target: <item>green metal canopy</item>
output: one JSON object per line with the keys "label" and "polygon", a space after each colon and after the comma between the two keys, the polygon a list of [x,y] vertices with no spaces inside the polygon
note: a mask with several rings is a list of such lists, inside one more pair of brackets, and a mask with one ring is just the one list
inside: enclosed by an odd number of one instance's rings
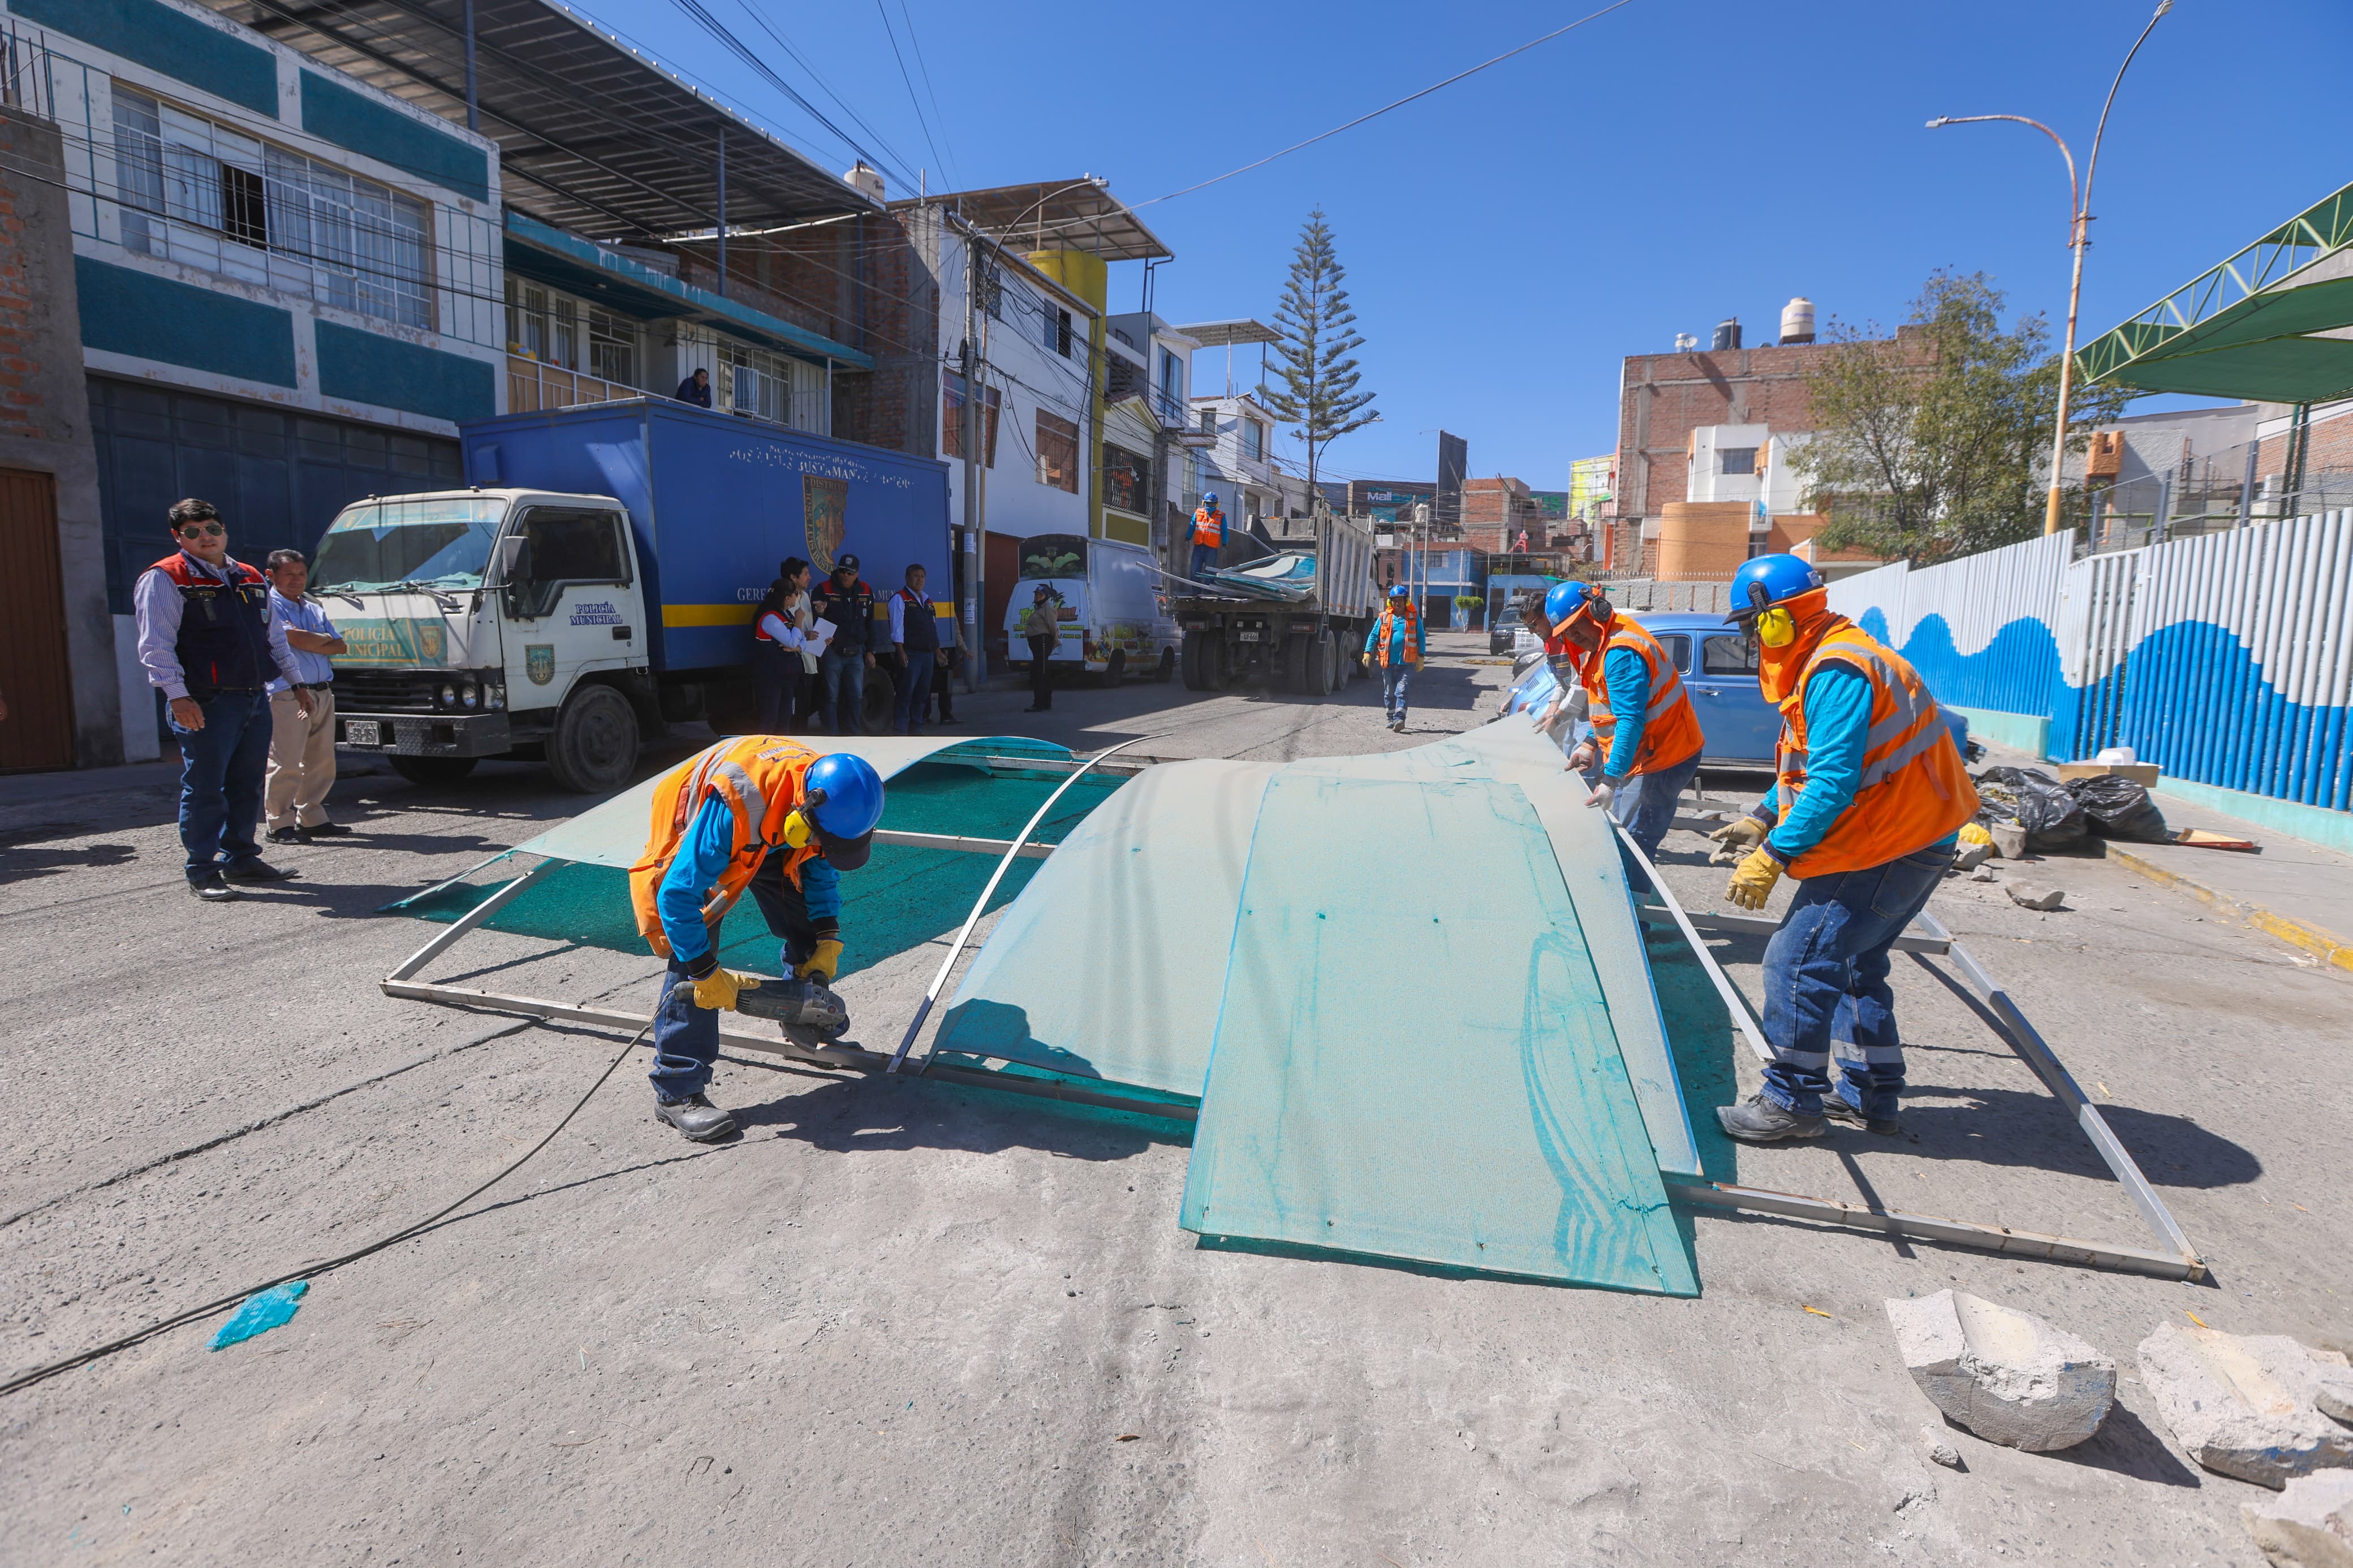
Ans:
{"label": "green metal canopy", "polygon": [[2106,381],[2147,391],[2204,395],[2283,404],[2316,404],[2353,394],[2353,340],[2342,334],[2353,330],[2353,185],[2348,185],[2262,237],[2079,351],[2076,363],[2087,381]]}

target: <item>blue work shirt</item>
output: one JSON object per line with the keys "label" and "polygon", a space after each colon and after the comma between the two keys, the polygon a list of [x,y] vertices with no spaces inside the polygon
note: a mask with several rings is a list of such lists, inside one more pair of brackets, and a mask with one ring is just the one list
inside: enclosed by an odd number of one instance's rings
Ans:
{"label": "blue work shirt", "polygon": [[[1806,783],[1795,805],[1767,837],[1766,845],[1786,864],[1819,845],[1852,804],[1862,772],[1872,706],[1872,684],[1868,677],[1850,665],[1832,663],[1817,669],[1806,681],[1802,704],[1807,733]],[[1773,821],[1780,810],[1778,782],[1756,808],[1760,819]],[[1947,836],[1941,844],[1954,844],[1957,834]]]}
{"label": "blue work shirt", "polygon": [[1614,784],[1622,782],[1632,770],[1645,731],[1650,693],[1649,665],[1638,650],[1624,647],[1609,650],[1604,658],[1605,692],[1615,721],[1609,751],[1602,770],[1603,776]]}
{"label": "blue work shirt", "polygon": [[[322,606],[306,597],[290,601],[273,587],[269,594],[273,620],[286,629],[297,629],[329,637],[339,636]],[[297,680],[305,685],[326,685],[332,683],[334,671],[330,657],[296,648],[289,643],[288,648]],[[269,683],[268,689],[272,696],[284,693],[291,689],[283,675]]]}
{"label": "blue work shirt", "polygon": [[[734,816],[728,802],[715,795],[706,799],[689,828],[658,889],[655,904],[673,958],[689,964],[710,951],[710,933],[702,920],[702,908],[734,851]],[[804,862],[800,871],[801,886],[811,921],[838,920],[840,908],[839,871],[820,856]]]}

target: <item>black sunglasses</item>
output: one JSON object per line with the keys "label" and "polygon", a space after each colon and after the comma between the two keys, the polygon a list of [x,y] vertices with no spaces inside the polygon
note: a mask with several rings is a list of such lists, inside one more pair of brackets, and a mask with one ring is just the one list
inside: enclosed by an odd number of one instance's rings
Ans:
{"label": "black sunglasses", "polygon": [[199,535],[224,537],[227,531],[225,524],[215,521],[206,522],[183,525],[176,530],[183,537],[195,537]]}

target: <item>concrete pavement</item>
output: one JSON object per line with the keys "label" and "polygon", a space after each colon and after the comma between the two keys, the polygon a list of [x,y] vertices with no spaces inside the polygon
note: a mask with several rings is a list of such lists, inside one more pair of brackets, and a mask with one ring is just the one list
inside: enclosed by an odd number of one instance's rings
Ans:
{"label": "concrete pavement", "polygon": [[[2353,1232],[2343,1174],[2345,979],[2105,861],[2065,864],[2066,909],[2039,916],[1957,878],[1932,905],[2019,995],[2215,1267],[2205,1287],[2133,1279],[1750,1219],[1685,1217],[1705,1294],[1683,1302],[1202,1249],[1174,1224],[1188,1153],[1177,1128],[933,1084],[868,1081],[756,1058],[724,1062],[713,1095],[745,1119],[742,1142],[698,1150],[650,1121],[642,1049],[533,1164],[435,1231],[318,1281],[291,1325],[216,1354],[192,1327],[0,1403],[0,1561],[1342,1564],[2211,1563],[2257,1568],[2236,1510],[2253,1489],[2198,1471],[2163,1436],[2128,1358],[2153,1324],[2191,1311],[2216,1327],[2353,1349],[2341,1268]],[[302,881],[218,910],[182,892],[167,794],[72,795],[2,807],[14,1094],[0,1108],[0,1344],[12,1369],[47,1360],[430,1214],[533,1145],[605,1068],[619,1039],[386,1000],[374,985],[430,928],[375,909],[582,807],[532,768],[492,765],[458,790],[355,779],[332,802],[359,837],[285,852]],[[1895,973],[1914,1069],[1905,1136],[1759,1151],[1707,1142],[1711,1172],[1748,1184],[2141,1243],[2138,1217],[2049,1099],[1926,960]],[[2021,1455],[1946,1430],[1968,1469],[1927,1465],[1918,1432],[1937,1418],[1892,1351],[1880,1300],[1951,1287],[2035,1311],[2126,1363],[2117,1412],[2091,1444],[2056,1455]],[[966,699],[964,733],[1032,732],[1087,749],[1147,732],[1155,754],[1290,756],[1409,746],[1487,717],[1502,671],[1441,634],[1407,736],[1386,732],[1368,684],[1316,706],[1252,692],[1065,691],[1034,726],[1018,692]],[[656,966],[642,953],[486,931],[460,950],[474,984],[648,1009]],[[1694,964],[1651,942],[1694,1122],[1756,1078]],[[889,959],[844,981],[863,1039],[893,1037],[939,960],[935,944]],[[1724,874],[1679,830],[1662,866],[1694,908],[1719,907]],[[1760,942],[1715,944],[1753,998]],[[1444,1041],[1431,1042],[1430,1094],[1446,1095]]]}

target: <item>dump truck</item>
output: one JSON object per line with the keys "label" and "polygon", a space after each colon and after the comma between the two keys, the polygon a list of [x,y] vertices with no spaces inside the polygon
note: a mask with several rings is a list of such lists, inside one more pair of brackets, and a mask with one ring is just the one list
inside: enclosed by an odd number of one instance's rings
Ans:
{"label": "dump truck", "polygon": [[[752,720],[752,617],[785,557],[803,557],[821,579],[841,553],[856,553],[880,623],[908,564],[924,564],[938,589],[954,582],[945,467],[938,462],[649,397],[487,419],[460,426],[467,489],[370,498],[344,508],[322,536],[309,579],[349,647],[333,659],[337,749],[384,756],[401,775],[426,784],[458,780],[486,756],[544,761],[561,786],[590,794],[618,788],[634,772],[641,742],[691,720],[739,731]],[[866,727],[891,711],[888,666],[866,672]]]}
{"label": "dump truck", "polygon": [[1184,684],[1190,690],[1216,690],[1253,679],[1312,701],[1339,689],[1351,678],[1378,604],[1379,591],[1373,578],[1374,542],[1370,531],[1342,517],[1323,512],[1291,525],[1304,531],[1268,539],[1271,549],[1260,558],[1215,571],[1199,583],[1172,583],[1174,616],[1183,634],[1177,662]]}

